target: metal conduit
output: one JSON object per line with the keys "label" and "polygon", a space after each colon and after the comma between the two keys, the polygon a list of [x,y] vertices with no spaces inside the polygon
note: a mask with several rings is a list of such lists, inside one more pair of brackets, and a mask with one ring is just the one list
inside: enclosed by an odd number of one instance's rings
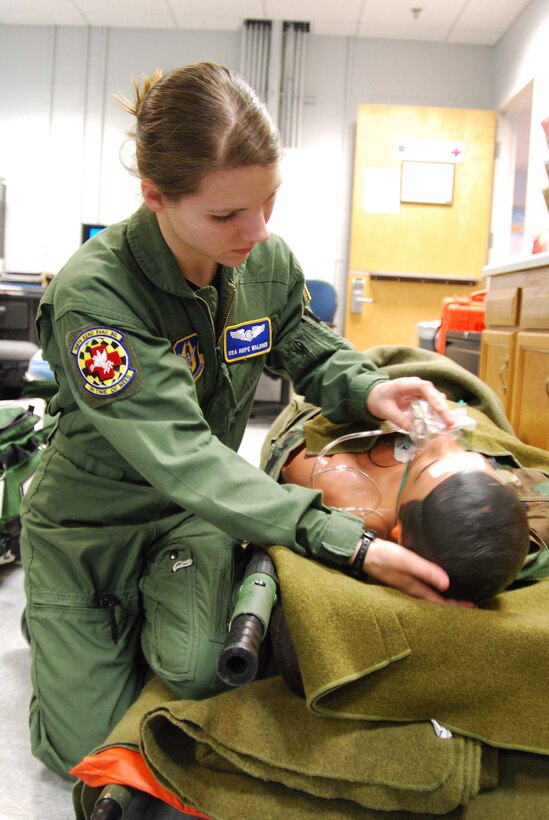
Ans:
{"label": "metal conduit", "polygon": [[284,27],[282,69],[281,96],[281,109],[280,128],[283,141],[286,147],[299,147],[301,142],[302,122],[302,115],[304,99],[305,65],[307,35],[309,31],[309,23],[285,22]]}
{"label": "metal conduit", "polygon": [[241,73],[256,91],[262,100],[268,104],[271,115],[279,127],[284,145],[288,147],[297,147],[301,144],[302,117],[305,89],[305,68],[307,35],[310,27],[308,23],[286,21],[282,24],[267,20],[245,20],[242,34]]}
{"label": "metal conduit", "polygon": [[245,20],[243,29],[241,61],[241,73],[254,89],[263,101],[267,101],[268,87],[268,71],[270,59],[271,27],[271,21],[265,20]]}

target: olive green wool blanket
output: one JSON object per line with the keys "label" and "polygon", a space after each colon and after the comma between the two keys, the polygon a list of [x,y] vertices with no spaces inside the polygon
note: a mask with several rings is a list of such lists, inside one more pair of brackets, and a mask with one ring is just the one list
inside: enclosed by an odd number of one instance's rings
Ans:
{"label": "olive green wool blanket", "polygon": [[294,695],[277,675],[201,702],[177,701],[155,678],[106,743],[138,745],[155,778],[178,797],[216,820],[255,820],[283,816],[305,820],[384,816],[415,816],[496,817],[491,811],[509,788],[509,777],[521,795],[522,818],[549,816],[549,728],[546,717],[549,668],[549,580],[499,595],[487,608],[470,610],[418,601],[396,591],[360,582],[278,547],[272,550],[281,586],[286,617],[301,666],[307,701]]}
{"label": "olive green wool blanket", "polygon": [[[502,593],[484,609],[466,609],[429,603],[374,584],[365,584],[278,546],[270,550],[277,568],[286,619],[299,659],[307,700],[295,696],[277,675],[200,702],[177,701],[164,685],[154,678],[104,744],[138,746],[155,778],[185,803],[195,806],[214,820],[266,820],[283,817],[293,820],[438,817],[519,820],[549,816],[549,724],[547,720],[549,667],[549,580]],[[504,435],[493,446],[499,456],[510,452],[515,463],[547,472],[549,455],[516,441],[494,394],[475,377],[443,357],[420,349],[383,347],[367,353],[393,376],[420,375],[433,381],[454,401],[464,401]],[[79,782],[75,788],[76,817],[86,820],[98,791]]]}
{"label": "olive green wool blanket", "polygon": [[[477,423],[474,429],[464,431],[462,435],[464,446],[476,452],[495,457],[511,466],[533,469],[549,474],[549,452],[523,443],[515,435],[496,394],[476,376],[449,359],[434,352],[407,346],[377,346],[363,352],[377,366],[386,371],[391,379],[403,377],[416,376],[432,381],[438,389],[445,393],[452,406],[458,403],[467,404],[467,414]],[[263,467],[268,463],[273,443],[301,418],[304,422],[307,450],[310,455],[318,454],[325,445],[339,437],[366,429],[357,421],[337,425],[321,415],[320,410],[298,398],[294,398],[276,419],[267,435],[261,451],[261,463]],[[373,445],[374,439],[345,443],[344,450],[364,450]],[[270,474],[277,476],[275,471],[269,470]]]}

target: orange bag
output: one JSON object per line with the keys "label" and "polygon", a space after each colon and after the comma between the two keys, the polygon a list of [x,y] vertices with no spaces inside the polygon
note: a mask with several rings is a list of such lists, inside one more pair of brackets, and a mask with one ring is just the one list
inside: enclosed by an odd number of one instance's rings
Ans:
{"label": "orange bag", "polygon": [[208,820],[207,816],[191,806],[185,805],[172,793],[164,787],[156,780],[139,752],[122,747],[113,746],[92,755],[86,756],[71,770],[71,774],[90,787],[101,787],[113,784],[125,786],[137,789],[159,799],[178,810],[194,816]]}

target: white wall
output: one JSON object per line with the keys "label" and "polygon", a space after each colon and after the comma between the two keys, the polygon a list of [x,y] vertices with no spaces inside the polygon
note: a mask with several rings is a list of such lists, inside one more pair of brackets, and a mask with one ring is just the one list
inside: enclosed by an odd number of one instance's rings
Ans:
{"label": "white wall", "polygon": [[230,32],[189,32],[51,27],[0,26],[0,70],[3,81],[0,85],[0,175],[5,177],[7,186],[5,270],[15,272],[56,272],[79,246],[82,222],[110,223],[124,218],[140,204],[138,183],[120,163],[119,152],[134,121],[113,102],[113,94],[121,92],[131,96],[131,79],[161,66],[165,71],[187,62],[212,59],[238,69],[240,34]]}
{"label": "white wall", "polygon": [[[160,66],[164,71],[187,62],[209,59],[240,68],[240,34],[235,32],[185,32],[154,30],[103,29],[0,26],[0,173],[7,181],[6,271],[56,271],[79,245],[81,222],[109,223],[125,217],[139,202],[137,183],[120,164],[119,152],[133,121],[112,102],[114,92],[131,93],[131,78]],[[494,106],[494,50],[484,46],[460,46],[310,35],[307,50],[303,148],[290,152],[285,163],[286,179],[271,226],[286,237],[300,258],[307,275],[333,281],[343,295],[347,265],[349,216],[356,108],[363,102],[490,108]]]}
{"label": "white wall", "polygon": [[532,114],[526,197],[526,216],[524,234],[530,238],[549,228],[549,216],[541,190],[548,185],[548,181],[543,162],[549,158],[549,153],[540,122],[549,116],[549,3],[545,0],[532,0],[507,34],[494,49],[495,107],[499,110],[507,106],[510,100],[515,97],[533,80]]}
{"label": "white wall", "polygon": [[[335,257],[330,256],[325,240],[318,246],[317,255],[324,254],[323,264],[314,270],[319,276],[335,284],[340,295],[340,302],[344,299],[348,266],[350,218],[356,120],[358,105],[362,103],[376,103],[477,108],[493,108],[492,49],[485,47],[444,45],[429,43],[330,37],[311,37],[308,49],[306,90],[315,102],[305,107],[304,139],[308,148],[315,147],[322,155],[321,173],[316,183],[320,197],[303,234],[304,250],[300,257],[315,245],[314,220],[331,226],[332,231],[336,230]],[[332,233],[328,229],[324,234],[318,231],[316,241],[321,237],[332,239]]]}

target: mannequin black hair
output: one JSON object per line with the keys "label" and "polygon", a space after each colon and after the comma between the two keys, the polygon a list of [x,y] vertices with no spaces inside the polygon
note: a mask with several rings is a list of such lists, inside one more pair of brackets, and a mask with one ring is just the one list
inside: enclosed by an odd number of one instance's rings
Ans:
{"label": "mannequin black hair", "polygon": [[411,500],[402,505],[399,515],[402,526],[402,542],[404,546],[445,569],[450,578],[450,586],[445,595],[452,598],[480,603],[487,601],[512,582],[520,570],[529,548],[529,533],[526,512],[513,490],[503,485],[485,472],[475,471],[454,474],[438,485],[422,500]]}

